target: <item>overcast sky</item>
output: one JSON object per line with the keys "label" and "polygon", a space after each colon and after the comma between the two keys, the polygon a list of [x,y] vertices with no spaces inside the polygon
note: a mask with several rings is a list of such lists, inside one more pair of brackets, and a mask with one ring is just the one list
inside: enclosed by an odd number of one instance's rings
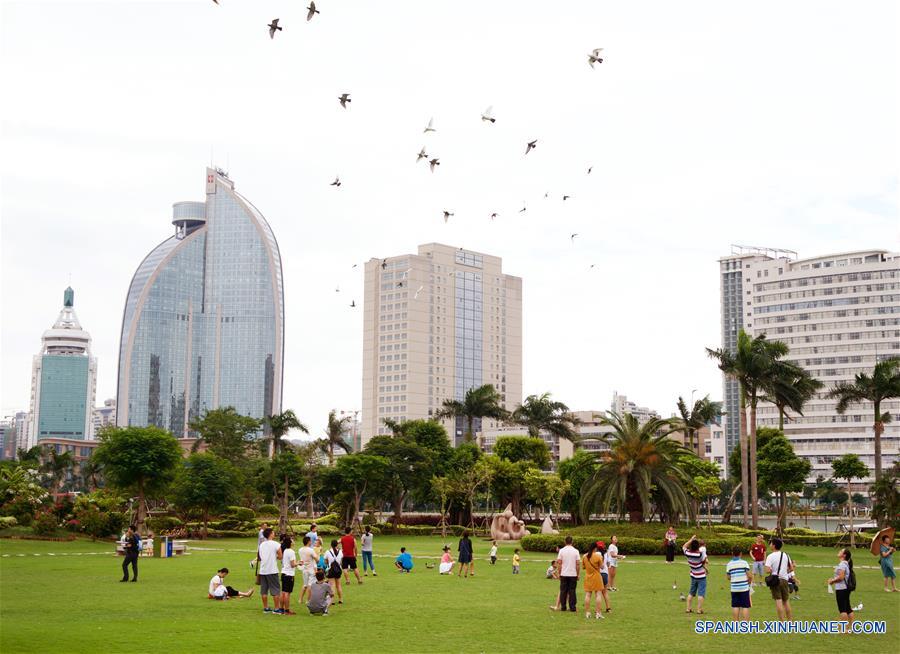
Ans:
{"label": "overcast sky", "polygon": [[[805,256],[876,247],[898,247],[897,12],[896,2],[540,2],[316,0],[321,13],[307,24],[303,0],[59,3],[2,1],[0,43],[2,74],[2,303],[2,414],[28,407],[31,360],[58,312],[68,283],[76,290],[76,310],[99,362],[97,401],[115,396],[119,333],[127,286],[142,257],[169,235],[172,202],[204,199],[204,174],[211,157],[264,214],[279,240],[285,272],[286,340],[284,400],[318,435],[330,408],[361,407],[362,312],[349,303],[361,299],[362,277],[354,262],[415,251],[420,243],[441,242],[503,257],[504,272],[524,278],[524,393],[550,392],[574,409],[606,409],[615,390],[668,416],[679,394],[721,396],[721,376],[702,348],[720,344],[718,259],[735,243],[792,249]],[[434,175],[414,156],[423,145],[442,162]],[[592,70],[586,56],[603,46],[606,61]],[[277,16],[285,29],[270,41],[266,24]],[[479,120],[487,105],[494,106],[495,125]],[[351,108],[341,110],[336,96],[351,92]],[[535,138],[539,147],[524,158],[525,143]],[[432,115],[437,133],[422,134]],[[445,208],[456,213],[447,225],[441,217]],[[344,186],[328,186],[338,173]]]}

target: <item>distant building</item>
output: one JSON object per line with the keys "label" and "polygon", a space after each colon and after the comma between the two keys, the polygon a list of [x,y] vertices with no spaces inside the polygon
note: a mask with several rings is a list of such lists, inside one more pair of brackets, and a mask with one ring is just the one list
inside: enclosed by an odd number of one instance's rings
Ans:
{"label": "distant building", "polygon": [[116,399],[112,398],[104,401],[104,406],[93,408],[92,421],[92,438],[96,438],[97,433],[104,427],[109,426],[115,426],[116,422]]}
{"label": "distant building", "polygon": [[10,418],[0,420],[0,460],[11,460],[15,458],[16,450],[16,430],[14,420]]}
{"label": "distant building", "polygon": [[93,406],[96,392],[96,362],[90,352],[91,336],[82,329],[74,310],[74,291],[68,287],[64,293],[63,307],[54,325],[43,334],[41,352],[33,358],[33,368],[31,386],[31,424],[28,437],[30,443],[39,443],[47,439],[85,440],[91,436],[92,421],[91,410]]}
{"label": "distant building", "polygon": [[338,411],[338,420],[347,417],[351,418],[348,422],[343,434],[344,440],[350,445],[352,452],[359,452],[363,449],[361,427],[361,422],[358,416],[360,411],[350,411],[352,412]]}
{"label": "distant building", "polygon": [[639,423],[642,425],[654,418],[659,419],[660,415],[657,411],[644,407],[639,406],[634,402],[628,400],[627,396],[614,392],[610,410],[620,415],[628,413],[637,418]]}
{"label": "distant building", "polygon": [[284,339],[284,297],[280,251],[270,226],[251,202],[236,191],[234,182],[220,169],[206,169],[205,202],[177,202],[173,207],[174,234],[151,251],[138,267],[130,285],[125,305],[120,342],[116,425],[157,426],[181,438],[191,437],[189,424],[213,408],[232,406],[241,414],[260,419],[281,412]]}
{"label": "distant building", "polygon": [[[513,410],[522,401],[522,279],[503,273],[501,258],[432,242],[419,246],[417,254],[404,254],[366,262],[363,310],[363,399],[361,437],[362,446],[374,435],[390,433],[382,419],[389,418],[398,422],[432,418],[446,399],[462,400],[469,389],[493,383],[506,409]],[[454,445],[464,441],[466,427],[463,419],[443,421]],[[494,420],[476,421],[473,432],[497,428]]]}
{"label": "distant building", "polygon": [[16,433],[16,450],[21,449],[26,450],[35,445],[31,436],[31,418],[29,413],[24,411],[15,412],[13,419]]}

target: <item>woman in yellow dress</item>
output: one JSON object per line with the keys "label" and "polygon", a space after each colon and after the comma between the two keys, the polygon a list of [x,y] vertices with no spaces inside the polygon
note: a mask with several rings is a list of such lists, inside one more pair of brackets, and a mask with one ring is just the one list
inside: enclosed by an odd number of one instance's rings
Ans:
{"label": "woman in yellow dress", "polygon": [[603,565],[603,556],[597,550],[597,542],[592,542],[587,552],[582,558],[582,567],[585,572],[584,591],[585,589],[585,618],[591,619],[590,608],[592,596],[594,601],[595,611],[595,618],[599,620],[603,618],[600,608],[600,603],[601,593],[604,589],[604,583],[601,574],[601,569]]}

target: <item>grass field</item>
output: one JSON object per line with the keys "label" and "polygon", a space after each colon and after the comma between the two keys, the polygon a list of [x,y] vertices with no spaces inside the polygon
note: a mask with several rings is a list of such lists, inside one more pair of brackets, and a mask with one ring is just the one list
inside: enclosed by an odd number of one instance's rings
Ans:
{"label": "grass field", "polygon": [[[249,562],[255,549],[255,538],[199,541],[189,555],[169,560],[141,558],[139,584],[119,584],[121,559],[111,555],[112,544],[78,541],[70,543],[0,540],[0,652],[19,652],[242,652],[351,649],[367,652],[578,652],[599,648],[613,652],[723,652],[751,646],[756,651],[834,652],[851,648],[855,652],[896,652],[900,646],[900,593],[884,594],[874,557],[860,549],[857,554],[858,591],[852,595],[853,604],[864,603],[859,619],[888,621],[886,635],[832,635],[698,635],[693,630],[695,616],[686,615],[677,595],[688,587],[687,564],[666,565],[660,557],[630,557],[621,564],[617,585],[621,591],[611,594],[613,612],[604,620],[585,620],[583,613],[553,613],[547,609],[557,592],[557,583],[543,578],[550,555],[523,553],[522,575],[512,576],[510,566],[511,546],[501,546],[501,561],[492,568],[484,558],[489,544],[476,540],[476,577],[468,579],[447,578],[425,568],[426,556],[438,557],[443,542],[437,537],[402,538],[383,536],[375,539],[377,578],[367,577],[363,586],[349,585],[343,606],[335,607],[327,618],[313,617],[295,604],[298,616],[263,615],[258,597],[218,603],[206,599],[207,582],[218,567],[230,567],[229,584],[244,591],[254,584]],[[834,596],[827,594],[824,580],[831,575],[836,552],[821,548],[789,549],[799,567],[802,601],[794,603],[795,620],[837,618]],[[712,558],[705,619],[730,619],[730,596],[723,573],[726,557]],[[764,587],[756,592],[750,619],[773,620],[775,607]],[[417,559],[414,573],[403,576],[392,569],[392,555],[404,544]]]}

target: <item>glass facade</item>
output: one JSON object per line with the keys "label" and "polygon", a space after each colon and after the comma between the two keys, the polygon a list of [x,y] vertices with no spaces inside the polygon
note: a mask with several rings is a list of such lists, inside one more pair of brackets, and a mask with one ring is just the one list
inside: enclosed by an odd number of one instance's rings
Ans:
{"label": "glass facade", "polygon": [[[483,287],[482,272],[455,271],[455,366],[456,370],[454,395],[456,400],[463,401],[467,390],[483,385]],[[456,431],[456,444],[462,441],[467,427],[463,418],[457,418]],[[481,431],[480,419],[473,422],[473,432]],[[466,261],[466,265],[476,265],[480,267],[480,255],[478,263]],[[458,257],[467,253],[458,253]]]}
{"label": "glass facade", "polygon": [[[726,350],[733,353],[736,351],[738,333],[744,328],[743,309],[742,259],[721,261],[722,346]],[[723,375],[723,396],[724,410],[728,418],[725,425],[726,450],[729,456],[733,448],[739,448],[740,434],[740,385],[733,379]]]}
{"label": "glass facade", "polygon": [[40,392],[37,434],[37,440],[49,438],[64,438],[86,440],[85,427],[88,412],[93,408],[87,405],[89,385],[89,359],[85,356],[57,355],[43,355],[41,365]]}
{"label": "glass facade", "polygon": [[158,425],[178,436],[189,436],[187,425],[206,411],[221,406],[234,406],[239,413],[261,418],[281,410],[284,311],[281,262],[277,243],[265,219],[249,202],[233,190],[232,182],[219,172],[207,170],[206,224],[199,221],[158,246],[137,269],[127,296],[120,349],[118,425]]}

